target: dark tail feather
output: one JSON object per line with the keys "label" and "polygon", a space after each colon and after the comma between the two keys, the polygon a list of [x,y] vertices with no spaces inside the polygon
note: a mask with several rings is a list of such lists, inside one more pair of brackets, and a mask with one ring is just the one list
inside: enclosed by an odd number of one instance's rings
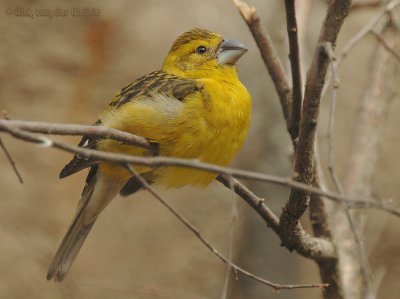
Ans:
{"label": "dark tail feather", "polygon": [[84,190],[73,221],[69,228],[50,265],[47,276],[48,280],[53,279],[56,281],[62,281],[72,264],[90,231],[101,212],[118,193],[126,182],[125,180],[118,179],[106,176],[98,171],[98,166],[94,165],[89,172]]}
{"label": "dark tail feather", "polygon": [[87,217],[87,207],[90,201],[93,194],[96,182],[96,175],[98,168],[97,166],[93,166],[88,174],[85,187],[82,194],[74,219],[62,241],[52,261],[48,270],[47,277],[48,280],[54,279],[56,281],[62,281],[72,264],[97,218],[97,215],[91,219]]}

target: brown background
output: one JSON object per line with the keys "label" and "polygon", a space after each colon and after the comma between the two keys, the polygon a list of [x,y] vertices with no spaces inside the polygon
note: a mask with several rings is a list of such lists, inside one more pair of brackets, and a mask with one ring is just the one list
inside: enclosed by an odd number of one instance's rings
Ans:
{"label": "brown background", "polygon": [[[254,109],[251,130],[245,146],[233,164],[238,167],[284,176],[290,173],[290,145],[276,95],[251,35],[232,3],[228,0],[118,1],[43,1],[2,1],[0,11],[0,110],[6,110],[10,118],[55,122],[91,124],[108,101],[120,88],[145,73],[158,69],[176,36],[194,27],[202,27],[242,41],[250,48],[239,64],[240,77],[253,95]],[[20,186],[4,155],[0,152],[0,298],[185,298],[189,299],[220,298],[226,267],[214,256],[180,223],[148,193],[142,192],[128,199],[115,199],[97,223],[65,281],[59,285],[45,280],[48,265],[70,222],[84,182],[85,171],[62,181],[58,179],[58,172],[70,158],[70,154],[47,148],[43,148],[4,137],[5,142],[17,163],[25,182]],[[196,226],[215,247],[226,254],[231,201],[237,200],[239,208],[234,247],[235,262],[258,275],[279,283],[314,283],[319,281],[318,270],[313,262],[290,253],[279,245],[279,240],[253,211],[218,183],[206,189],[159,190],[165,197]],[[375,39],[369,36],[352,51],[340,73],[341,80],[335,136],[338,170],[340,177],[344,174],[355,118],[364,87]],[[368,212],[367,245],[378,281],[382,279],[382,298],[397,298],[397,278],[400,273],[399,251],[400,245],[399,220],[380,212]],[[400,103],[397,97],[389,111],[373,192],[383,198],[400,198],[397,154],[400,150],[400,136],[398,132]],[[320,298],[320,289],[284,291],[279,293],[239,275],[239,280],[231,280],[229,298]],[[279,50],[284,63],[288,67],[283,6],[277,1],[248,1],[256,6]],[[58,8],[69,10],[74,8],[95,7],[101,14],[96,17],[33,17],[15,16],[16,9],[49,9],[53,12]],[[308,20],[303,52],[306,62],[315,44],[325,7],[323,3],[314,1]],[[346,20],[339,42],[339,47],[362,27],[377,11],[368,9],[356,12]],[[287,190],[269,185],[248,183],[252,189],[266,199],[278,214],[287,194]],[[329,102],[327,97],[322,108],[320,138],[323,157],[326,152],[326,127]],[[77,143],[78,137],[53,137],[66,142]]]}

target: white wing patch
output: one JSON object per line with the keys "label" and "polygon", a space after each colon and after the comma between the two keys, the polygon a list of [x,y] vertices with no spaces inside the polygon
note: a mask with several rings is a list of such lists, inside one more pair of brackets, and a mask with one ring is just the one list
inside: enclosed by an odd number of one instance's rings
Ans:
{"label": "white wing patch", "polygon": [[82,145],[82,147],[87,147],[89,144],[89,139],[87,139]]}
{"label": "white wing patch", "polygon": [[148,97],[139,99],[125,104],[118,109],[113,109],[102,116],[102,122],[105,126],[122,130],[125,130],[137,135],[144,134],[148,139],[151,134],[148,130],[153,130],[157,128],[158,131],[161,131],[167,127],[169,122],[178,118],[184,106],[183,102],[179,101],[179,100],[161,93],[155,93]]}
{"label": "white wing patch", "polygon": [[136,102],[134,106],[140,107],[140,106],[154,109],[170,118],[174,118],[178,116],[183,107],[183,102],[173,97],[169,97],[162,93],[155,93],[150,97],[146,98]]}

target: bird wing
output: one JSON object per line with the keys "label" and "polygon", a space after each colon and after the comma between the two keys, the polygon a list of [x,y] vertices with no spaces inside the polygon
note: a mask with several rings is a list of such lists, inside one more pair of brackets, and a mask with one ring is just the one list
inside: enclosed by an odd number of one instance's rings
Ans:
{"label": "bird wing", "polygon": [[[196,81],[183,78],[173,75],[161,70],[155,71],[143,76],[125,87],[113,98],[102,114],[103,116],[110,111],[114,111],[119,109],[127,103],[150,98],[158,94],[162,94],[168,97],[172,97],[180,101],[184,101],[188,96],[200,90],[200,88]],[[100,161],[94,158],[87,158],[77,154],[73,158],[61,171],[59,177],[62,178],[69,176],[85,168],[94,166],[100,162]],[[97,142],[103,138],[84,135],[77,146],[85,148],[96,149]],[[103,125],[101,120],[99,120],[94,124],[99,126]]]}

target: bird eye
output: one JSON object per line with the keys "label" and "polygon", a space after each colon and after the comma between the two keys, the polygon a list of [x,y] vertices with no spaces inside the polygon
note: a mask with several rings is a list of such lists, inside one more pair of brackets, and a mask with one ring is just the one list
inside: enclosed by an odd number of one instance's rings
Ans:
{"label": "bird eye", "polygon": [[207,49],[205,46],[199,46],[198,48],[197,46],[196,53],[201,54],[202,54],[206,53]]}

